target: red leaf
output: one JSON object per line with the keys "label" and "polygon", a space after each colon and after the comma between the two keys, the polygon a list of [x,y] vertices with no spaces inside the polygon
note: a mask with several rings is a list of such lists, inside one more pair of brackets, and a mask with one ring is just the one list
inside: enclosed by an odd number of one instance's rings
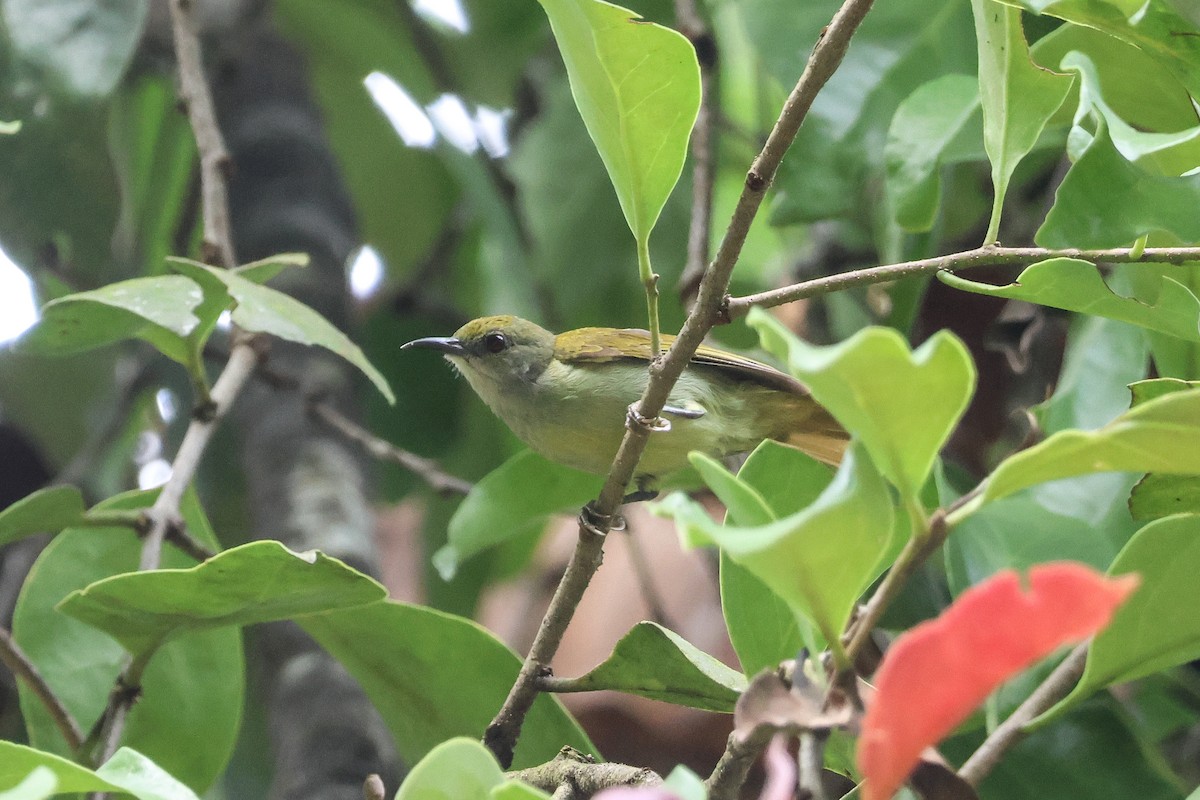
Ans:
{"label": "red leaf", "polygon": [[875,676],[876,694],[864,717],[856,758],[865,777],[864,800],[885,800],[893,795],[917,764],[922,751],[948,734],[1001,683],[1066,643],[1084,640],[1105,626],[1115,610],[1138,584],[1138,575],[1109,579],[1077,563],[1054,563],[1032,567],[1026,592],[1017,573],[1006,570],[966,591],[936,619],[920,624],[898,638],[887,652]]}

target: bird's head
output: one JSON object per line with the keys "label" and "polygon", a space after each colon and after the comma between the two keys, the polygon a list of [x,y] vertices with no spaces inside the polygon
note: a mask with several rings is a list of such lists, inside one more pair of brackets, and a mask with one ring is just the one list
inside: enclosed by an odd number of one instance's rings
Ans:
{"label": "bird's head", "polygon": [[485,377],[498,384],[502,385],[517,381],[532,382],[540,376],[554,358],[555,337],[552,333],[529,321],[510,315],[480,317],[464,325],[451,337],[427,337],[408,342],[400,348],[425,348],[441,352],[468,377]]}

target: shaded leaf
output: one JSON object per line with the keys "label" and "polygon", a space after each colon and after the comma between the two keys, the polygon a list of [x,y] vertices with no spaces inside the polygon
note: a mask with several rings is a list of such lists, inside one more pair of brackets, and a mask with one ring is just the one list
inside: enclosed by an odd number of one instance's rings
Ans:
{"label": "shaded leaf", "polygon": [[1015,282],[1006,286],[993,286],[968,280],[946,272],[938,272],[939,279],[950,286],[975,293],[1026,301],[1127,322],[1191,341],[1200,341],[1200,300],[1185,287],[1169,277],[1163,277],[1156,300],[1151,304],[1116,294],[1103,279],[1093,263],[1071,258],[1055,258],[1036,263],[1024,270]]}
{"label": "shaded leaf", "polygon": [[681,172],[700,99],[700,71],[693,48],[685,37],[673,30],[642,21],[640,16],[626,9],[598,0],[539,0],[547,14],[566,65],[577,106],[607,168],[633,234],[641,242],[645,242]]}
{"label": "shaded leaf", "polygon": [[[358,608],[309,616],[299,620],[300,625],[345,666],[367,694],[391,731],[402,761],[415,764],[437,745],[456,735],[480,739],[497,708],[501,706],[521,667],[522,659],[487,630],[467,619],[424,607],[387,601]],[[595,753],[583,732],[555,697],[543,694],[538,697],[528,715],[515,755],[513,768],[529,767],[552,759],[565,743],[587,753]]]}
{"label": "shaded leaf", "polygon": [[624,635],[605,661],[575,681],[590,690],[609,689],[690,707],[719,712],[732,712],[739,695],[746,685],[745,677],[696,647],[671,631],[651,622],[641,622]]}
{"label": "shaded leaf", "polygon": [[1157,519],[1182,513],[1200,513],[1200,478],[1193,476],[1172,475],[1152,473],[1143,477],[1133,488],[1130,494],[1128,503],[1130,512],[1135,520],[1144,521]]}
{"label": "shaded leaf", "polygon": [[814,622],[828,642],[840,634],[860,593],[885,568],[882,562],[892,535],[893,511],[891,495],[861,446],[855,446],[849,451],[833,481],[810,506],[794,514],[760,526],[746,527],[716,524],[700,505],[677,492],[655,506],[655,513],[674,516],[683,538],[691,545],[715,543],[787,602],[793,613]]}
{"label": "shaded leaf", "polygon": [[1175,474],[1200,474],[1200,450],[1193,446],[1200,431],[1200,389],[1170,394],[1137,406],[1097,431],[1063,431],[1003,461],[988,479],[982,498],[984,502],[995,500],[1026,487],[1060,478],[1097,472],[1125,471],[1136,472],[1163,472]]}
{"label": "shaded leaf", "polygon": [[976,369],[963,343],[947,331],[940,331],[913,351],[896,330],[867,327],[842,344],[819,348],[802,342],[761,308],[750,312],[747,322],[759,332],[764,348],[787,362],[791,372],[805,382],[815,398],[866,447],[879,471],[905,495],[914,498],[931,471],[936,455],[964,411],[974,389]]}
{"label": "shaded leaf", "polygon": [[1200,389],[1200,381],[1187,381],[1174,378],[1156,378],[1136,381],[1129,384],[1132,399],[1131,407],[1135,407],[1143,403],[1171,393],[1196,389]]}
{"label": "shaded leaf", "polygon": [[1070,695],[1040,718],[1043,722],[1108,684],[1129,681],[1200,657],[1200,620],[1194,612],[1196,574],[1200,567],[1200,515],[1182,514],[1149,523],[1133,537],[1108,569],[1110,575],[1139,574],[1146,589],[1134,594],[1117,612],[1108,626],[1092,640],[1084,673]]}
{"label": "shaded leaf", "polygon": [[464,560],[486,549],[527,534],[532,528],[544,526],[550,514],[576,511],[597,494],[604,478],[556,464],[529,450],[524,450],[511,458],[476,483],[451,518],[448,529],[448,543],[434,554],[433,563],[444,580],[451,580]]}
{"label": "shaded leaf", "polygon": [[963,593],[940,617],[912,628],[892,643],[875,675],[876,694],[865,714],[857,759],[866,778],[864,800],[884,800],[891,797],[917,765],[921,752],[949,733],[1001,683],[1064,644],[1085,639],[1107,624],[1115,610],[1137,586],[1137,577],[1105,578],[1085,567],[1067,562],[1034,567],[1029,573],[1027,591],[1016,572],[1006,571]]}
{"label": "shaded leaf", "polygon": [[37,533],[46,532],[56,532],[78,522],[83,516],[86,510],[82,494],[75,486],[52,486],[37,491],[15,502],[0,512],[0,546]]}
{"label": "shaded leaf", "polygon": [[375,602],[386,597],[386,590],[375,580],[316,550],[297,554],[275,540],[255,541],[223,552],[190,569],[163,569],[112,576],[69,594],[57,607],[60,611],[109,633],[137,657],[184,633],[287,619]]}

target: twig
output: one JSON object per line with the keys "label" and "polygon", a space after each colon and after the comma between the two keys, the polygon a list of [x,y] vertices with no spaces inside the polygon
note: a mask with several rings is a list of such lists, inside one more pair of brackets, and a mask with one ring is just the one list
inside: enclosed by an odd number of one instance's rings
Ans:
{"label": "twig", "polygon": [[1018,265],[1054,258],[1071,258],[1095,262],[1126,263],[1163,263],[1178,264],[1200,260],[1200,247],[1148,248],[1139,251],[1135,248],[1122,248],[1093,250],[984,246],[975,249],[924,259],[857,270],[805,281],[785,287],[727,300],[724,310],[730,319],[746,314],[754,306],[769,307],[831,293],[853,287],[888,282],[908,277],[986,266]]}
{"label": "twig", "polygon": [[735,730],[728,738],[726,748],[705,784],[709,800],[736,800],[742,786],[751,767],[765,749],[777,730],[773,725],[760,725],[744,738]]}
{"label": "twig", "polygon": [[377,459],[398,464],[426,482],[435,491],[442,496],[465,495],[473,488],[471,483],[443,471],[437,463],[397,447],[366,430],[326,403],[318,401],[310,404],[310,409],[313,414],[343,436],[362,447],[369,454]]}
{"label": "twig", "polygon": [[34,665],[19,646],[12,638],[10,632],[0,626],[0,659],[17,678],[24,681],[47,710],[70,750],[77,754],[83,742],[83,734],[77,722]]}
{"label": "twig", "polygon": [[[636,406],[637,416],[648,421],[656,419],[680,375],[708,332],[721,319],[728,282],[754,218],[784,156],[818,92],[840,64],[852,37],[874,0],[845,0],[812,52],[802,76],[788,98],[760,154],[755,158],[717,255],[701,280],[696,302],[667,354],[650,363],[648,384]],[[651,433],[647,425],[629,424],[598,500],[588,506],[595,524],[581,525],[574,553],[548,609],[521,670],[505,702],[483,737],[502,765],[509,765],[524,719],[536,696],[535,678],[546,673],[567,626],[587,586],[602,561],[604,532],[615,514]]]}
{"label": "twig", "polygon": [[827,731],[802,730],[799,736],[798,768],[799,792],[798,798],[805,800],[828,800],[828,794],[825,789],[823,778],[825,741],[828,735]]}
{"label": "twig", "polygon": [[538,766],[508,773],[508,777],[528,784],[546,792],[558,793],[562,786],[569,786],[571,797],[587,798],[604,789],[624,786],[649,787],[662,785],[662,778],[652,770],[618,763],[597,763],[590,757],[570,747],[564,747],[552,760]]}
{"label": "twig", "polygon": [[719,113],[716,68],[718,56],[716,41],[699,11],[696,0],[675,0],[675,17],[681,32],[692,42],[700,68],[701,86],[700,104],[691,139],[691,151],[693,160],[691,217],[689,227],[686,262],[677,285],[679,296],[686,301],[695,292],[709,260],[715,169],[716,119]]}
{"label": "twig", "polygon": [[1025,726],[1068,694],[1082,676],[1087,660],[1088,644],[1084,643],[1075,648],[1013,713],[991,733],[960,769],[957,775],[973,786],[977,786],[991,771],[1006,752],[1026,735]]}

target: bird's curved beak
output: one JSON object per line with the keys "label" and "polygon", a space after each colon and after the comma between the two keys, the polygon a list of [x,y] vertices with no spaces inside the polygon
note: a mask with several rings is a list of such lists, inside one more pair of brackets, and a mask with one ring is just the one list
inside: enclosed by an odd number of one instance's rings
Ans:
{"label": "bird's curved beak", "polygon": [[450,356],[463,356],[466,352],[460,340],[454,337],[425,337],[408,342],[402,345],[400,349],[419,348],[435,350]]}

